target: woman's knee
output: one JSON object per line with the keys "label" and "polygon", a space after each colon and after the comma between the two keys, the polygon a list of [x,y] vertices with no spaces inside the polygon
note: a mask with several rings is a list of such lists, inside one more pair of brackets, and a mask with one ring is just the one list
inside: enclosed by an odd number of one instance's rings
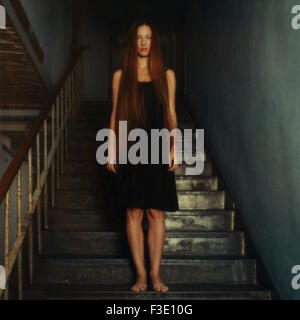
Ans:
{"label": "woman's knee", "polygon": [[148,219],[155,220],[160,220],[164,218],[164,212],[165,211],[161,210],[150,208],[151,209],[146,209],[146,212]]}
{"label": "woman's knee", "polygon": [[127,218],[131,220],[138,221],[140,221],[142,219],[143,215],[143,209],[139,208],[127,208]]}

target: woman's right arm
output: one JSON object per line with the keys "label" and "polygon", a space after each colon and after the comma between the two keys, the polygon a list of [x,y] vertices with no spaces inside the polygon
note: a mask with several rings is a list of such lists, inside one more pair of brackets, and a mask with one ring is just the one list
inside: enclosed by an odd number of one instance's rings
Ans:
{"label": "woman's right arm", "polygon": [[[122,71],[123,70],[119,69],[114,72],[112,80],[112,111],[110,119],[110,129],[116,132],[115,127],[115,119],[117,103],[118,98],[119,86]],[[113,144],[112,145],[113,140],[109,139],[110,143],[109,144],[109,157],[108,162],[106,166],[109,170],[115,172],[113,173],[117,173],[114,165],[113,160],[115,157],[115,150]]]}

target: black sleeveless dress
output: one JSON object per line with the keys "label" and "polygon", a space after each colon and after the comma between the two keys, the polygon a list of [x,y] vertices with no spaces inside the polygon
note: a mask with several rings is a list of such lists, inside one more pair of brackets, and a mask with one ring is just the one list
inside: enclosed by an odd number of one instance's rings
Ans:
{"label": "black sleeveless dress", "polygon": [[175,211],[179,210],[175,176],[175,171],[168,171],[169,165],[162,162],[162,150],[163,152],[161,137],[159,140],[160,159],[158,164],[150,164],[151,156],[151,129],[160,129],[164,128],[163,117],[163,110],[162,105],[159,101],[153,86],[153,81],[149,82],[139,82],[138,87],[144,97],[144,106],[147,120],[146,125],[143,129],[145,129],[148,135],[148,164],[131,164],[129,161],[128,164],[121,164],[117,170],[117,196],[118,206],[123,209],[130,208],[140,208],[144,209],[151,208],[166,211]]}

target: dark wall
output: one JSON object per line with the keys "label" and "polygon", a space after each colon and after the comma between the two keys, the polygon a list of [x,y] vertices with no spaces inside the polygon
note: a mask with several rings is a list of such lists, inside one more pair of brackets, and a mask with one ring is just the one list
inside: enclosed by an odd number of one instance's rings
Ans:
{"label": "dark wall", "polygon": [[186,22],[186,45],[187,51],[186,90],[192,114],[197,121],[198,128],[205,128],[205,141],[235,200],[252,239],[282,298],[300,299],[300,291],[292,288],[291,281],[294,276],[291,272],[292,267],[300,263],[300,216],[299,212],[300,204],[300,144],[299,133],[300,111],[300,92],[299,88],[300,72],[300,31],[293,30],[291,26],[291,10],[296,1],[288,0],[250,0],[200,1],[190,1]]}
{"label": "dark wall", "polygon": [[83,11],[81,15],[79,34],[79,43],[88,44],[90,49],[85,52],[84,75],[84,84],[85,94],[84,99],[92,101],[103,100],[107,100],[108,90],[108,74],[110,57],[109,56],[109,34],[108,23],[104,16],[105,16],[104,12],[99,12],[97,6],[89,5],[83,6]]}
{"label": "dark wall", "polygon": [[69,47],[71,43],[72,31],[72,0],[66,0],[63,1],[59,0],[21,0],[22,5],[27,15],[33,30],[37,37],[44,54],[45,59],[44,62],[44,67],[48,77],[53,84],[56,84],[69,63]]}

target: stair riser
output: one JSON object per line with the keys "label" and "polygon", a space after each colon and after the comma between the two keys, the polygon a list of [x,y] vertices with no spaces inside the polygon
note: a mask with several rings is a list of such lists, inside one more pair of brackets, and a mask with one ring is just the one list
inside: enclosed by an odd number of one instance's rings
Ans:
{"label": "stair riser", "polygon": [[220,209],[224,209],[225,207],[225,193],[220,191],[214,191],[216,192],[211,192],[202,194],[182,193],[178,192],[178,198],[179,208],[182,210],[201,210]]}
{"label": "stair riser", "polygon": [[[93,163],[100,165],[102,165],[101,164],[97,162],[96,153],[99,146],[100,145],[95,145],[94,147],[90,147],[86,148],[83,147],[71,146],[70,150],[70,154],[68,156],[68,160],[73,161],[88,161],[90,164]],[[182,156],[181,160],[179,159],[178,158],[179,165],[186,165],[192,168],[196,166],[196,165],[195,161],[196,157],[195,151],[191,157],[188,152],[186,155],[182,150]],[[204,163],[202,166],[204,165],[205,167],[205,163],[209,161],[208,157],[204,154],[203,156],[203,160],[202,159],[202,155],[203,154],[199,153],[199,159],[200,159],[205,162]],[[200,170],[201,168],[201,164],[200,162],[197,166]]]}
{"label": "stair riser", "polygon": [[[112,105],[110,101],[106,101],[108,102],[104,102],[101,104],[97,104],[99,103],[85,105],[84,101],[83,104],[80,108],[80,117],[87,118],[91,118],[98,115],[103,113],[107,113],[110,116],[112,109]],[[181,110],[181,105],[178,104],[176,108],[177,110],[177,115],[183,123],[189,122],[191,121],[191,117],[190,115],[186,113],[186,106],[182,106],[183,110]]]}
{"label": "stair riser", "polygon": [[[169,263],[162,260],[160,270],[161,277],[167,284],[192,284],[196,283],[201,284],[256,284],[255,267],[255,260],[199,260],[183,261],[177,260]],[[61,260],[57,261],[45,259],[40,265],[36,265],[35,282],[44,283],[83,283],[87,284],[91,283],[96,284],[125,284],[132,285],[136,279],[136,273],[133,263],[127,262],[113,263],[109,261],[102,262],[82,260],[70,261]]]}
{"label": "stair riser", "polygon": [[188,179],[176,179],[176,187],[177,191],[183,191],[188,190],[195,191],[200,190],[198,191],[204,190],[208,190],[212,191],[218,189],[218,181],[216,177],[215,178],[203,179],[200,177],[196,178]]}
{"label": "stair riser", "polygon": [[70,193],[61,193],[57,194],[55,207],[57,208],[68,209],[93,209],[102,208],[104,205],[104,200],[101,193],[98,199],[93,192],[88,193],[88,192],[81,193],[75,192],[77,193],[68,192]]}
{"label": "stair riser", "polygon": [[[96,141],[96,135],[97,131],[93,131],[89,132],[81,132],[81,134],[80,138],[74,138],[74,133],[72,136],[72,143],[71,147],[72,151],[76,152],[80,152],[93,153],[103,144],[103,141]],[[183,157],[186,152],[187,157],[188,156],[189,156],[191,149],[190,151],[190,146],[186,145],[184,149],[183,145],[181,150]],[[202,154],[205,160],[207,160],[207,151],[204,151],[204,155],[199,148],[199,158]],[[196,144],[193,140],[192,149],[194,155],[195,155],[196,149]],[[150,139],[149,142],[150,144]]]}
{"label": "stair riser", "polygon": [[[107,127],[108,121],[104,120],[101,121],[97,122],[88,122],[88,121],[80,123],[77,122],[72,125],[73,130],[72,131],[72,140],[74,141],[74,145],[78,145],[77,144],[76,142],[83,141],[87,142],[93,140],[91,141],[96,141],[96,135],[99,130],[109,128]],[[185,142],[190,136],[190,132],[186,131],[186,133],[183,129],[179,128],[181,131],[182,138],[186,138]],[[196,130],[192,128],[184,128],[187,129],[192,130],[192,139],[193,145],[195,145],[196,139]],[[97,142],[98,144],[101,142]]]}
{"label": "stair riser", "polygon": [[73,125],[74,131],[86,131],[90,129],[91,128],[97,130],[99,130],[103,128],[108,128],[109,126],[109,121],[110,121],[108,116],[103,114],[95,115],[95,117],[91,118],[83,117],[79,114],[78,113],[78,118],[74,121]]}
{"label": "stair riser", "polygon": [[166,239],[165,243],[164,250],[165,255],[192,256],[218,256],[222,255],[227,256],[243,256],[243,238],[239,235],[235,235],[222,238],[180,238],[178,237],[174,238]]}
{"label": "stair riser", "polygon": [[[98,167],[98,174],[93,177],[82,174],[79,177],[77,171],[77,176],[73,175],[63,176],[61,180],[61,188],[63,189],[74,190],[78,189],[79,190],[83,188],[89,189],[97,189],[102,187],[106,183],[99,177],[100,170]],[[202,177],[189,179],[182,179],[178,176],[176,176],[176,185],[177,191],[184,191],[188,190],[195,191],[203,191],[208,190],[213,191],[218,189],[218,181],[216,177],[207,179]]]}
{"label": "stair riser", "polygon": [[[95,114],[94,117],[88,117],[80,115],[79,116],[75,121],[73,125],[74,129],[75,129],[79,131],[92,129],[93,130],[99,130],[103,128],[109,128],[110,120],[110,119],[107,115],[103,114]],[[196,127],[193,122],[188,122],[184,123],[178,122],[178,127],[182,132],[182,137],[185,134],[184,129],[188,129],[193,131],[192,132],[194,137],[196,136]]]}
{"label": "stair riser", "polygon": [[140,292],[134,296],[130,294],[124,293],[113,293],[109,292],[103,293],[82,293],[78,292],[74,297],[73,292],[69,293],[60,292],[58,296],[52,295],[44,296],[32,293],[33,294],[27,293],[23,296],[23,300],[270,300],[270,293],[266,291],[260,292],[256,291],[250,292],[208,292],[182,293],[172,292],[156,293],[158,292],[144,294],[146,293]]}
{"label": "stair riser", "polygon": [[82,108],[78,114],[79,116],[78,120],[82,120],[82,121],[86,120],[95,121],[96,117],[98,119],[110,119],[111,111],[111,106],[107,106],[103,107],[92,108],[90,106],[89,109],[83,110]]}
{"label": "stair riser", "polygon": [[81,109],[78,115],[79,115],[79,119],[83,121],[86,120],[95,120],[95,118],[97,118],[101,119],[101,118],[105,119],[109,119],[111,114],[111,107],[109,104],[108,106],[98,107],[90,107],[89,105],[88,109]]}
{"label": "stair riser", "polygon": [[[56,214],[48,213],[48,224],[50,230],[89,231],[120,231],[125,229],[125,221],[122,225],[122,219],[115,219],[120,216],[118,212],[115,216],[101,214],[101,215],[93,214],[95,215],[75,214]],[[223,211],[225,212],[213,213],[202,213],[186,215],[181,214],[175,215],[172,213],[165,212],[165,220],[166,230],[171,231],[232,231],[233,227],[233,213],[229,211]],[[147,227],[146,216],[143,222],[146,229]]]}
{"label": "stair riser", "polygon": [[[213,175],[213,167],[211,161],[205,161],[204,164],[204,168],[202,173],[195,175],[193,175],[195,178],[203,176],[207,177]],[[175,175],[182,176],[186,176],[189,174],[186,171],[187,166],[185,165],[179,165],[175,172]],[[194,165],[189,166],[192,168],[196,166]]]}
{"label": "stair riser", "polygon": [[[93,121],[83,120],[81,118],[75,123],[73,123],[71,137],[72,135],[72,147],[75,150],[81,150],[92,151],[104,142],[96,141],[96,137],[99,130],[104,129],[108,129],[109,125],[109,120],[97,120],[93,119]],[[192,137],[191,146],[194,152],[196,151],[196,129],[186,128],[192,130]],[[189,133],[180,128],[182,136],[182,142],[188,143]],[[189,149],[190,145],[185,147]]]}
{"label": "stair riser", "polygon": [[232,231],[234,218],[234,213],[229,211],[223,211],[225,212],[213,213],[203,213],[184,215],[175,215],[172,213],[165,212],[165,221],[166,229],[170,231]]}
{"label": "stair riser", "polygon": [[[105,166],[97,163],[94,153],[93,155],[89,154],[88,156],[85,154],[79,153],[77,154],[70,154],[67,161],[64,166],[64,173],[74,173],[78,174],[84,173],[89,174],[97,174],[101,169],[105,169]],[[197,175],[191,175],[196,179],[200,177],[209,177],[213,175],[212,163],[209,161],[204,161],[204,168],[202,173]],[[175,176],[187,176],[186,167],[188,166],[181,164],[183,165],[179,165],[175,172]],[[195,166],[189,166],[193,168]]]}
{"label": "stair riser", "polygon": [[[59,255],[70,254],[100,255],[127,256],[130,252],[127,239],[124,235],[117,236],[105,235],[99,235],[99,233],[81,233],[47,232],[43,232],[43,245],[45,254],[55,254]],[[169,255],[188,256],[221,256],[219,255],[239,256],[243,255],[242,245],[243,239],[243,235],[239,233],[231,233],[216,237],[190,237],[188,235],[184,237],[179,236],[177,237],[166,235],[163,253],[164,258]],[[146,236],[145,238],[145,246],[146,244]]]}
{"label": "stair riser", "polygon": [[[220,191],[216,191],[208,192],[203,191],[203,193],[199,194],[190,194],[189,192],[185,193],[178,192],[178,198],[179,208],[182,210],[200,210],[221,209],[225,209],[225,196],[224,192]],[[93,209],[102,208],[105,204],[105,200],[102,195],[98,191],[96,195],[94,192],[88,190],[85,192],[79,192],[59,193],[56,198],[56,207],[64,209]]]}
{"label": "stair riser", "polygon": [[[74,154],[78,153],[80,154],[85,153],[87,158],[92,155],[96,156],[96,153],[99,148],[99,147],[104,143],[99,141],[97,142],[94,141],[94,137],[87,137],[83,134],[81,140],[75,140],[77,141],[72,140],[71,139],[72,143],[70,147],[71,156],[72,158]],[[197,151],[197,158],[196,155],[196,147],[194,144],[193,146],[192,153],[189,148],[183,149],[180,151],[178,151],[178,155],[181,155],[181,160],[178,156],[178,161],[181,161],[181,163],[187,163],[194,166],[195,159],[198,159],[204,161],[209,161],[210,159],[209,154],[208,156],[207,151],[202,152],[201,150]]]}
{"label": "stair riser", "polygon": [[115,218],[105,216],[93,215],[86,215],[71,214],[53,215],[49,214],[48,218],[48,222],[49,230],[53,230],[60,231],[58,230],[71,231],[119,231],[124,230],[124,226]]}

